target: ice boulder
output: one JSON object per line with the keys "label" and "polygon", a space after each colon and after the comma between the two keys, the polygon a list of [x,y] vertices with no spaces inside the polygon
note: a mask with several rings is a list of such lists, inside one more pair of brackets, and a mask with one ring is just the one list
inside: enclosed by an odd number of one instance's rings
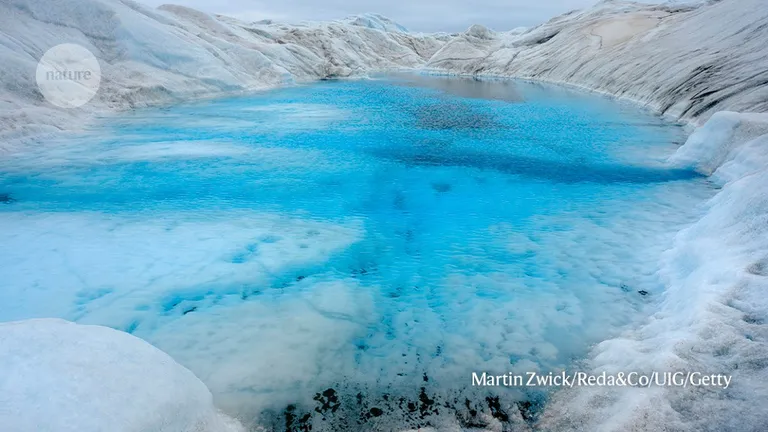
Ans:
{"label": "ice boulder", "polygon": [[57,319],[40,319],[0,324],[0,424],[3,430],[18,432],[239,432],[243,430],[237,422],[218,412],[213,405],[211,392],[195,375],[158,349],[132,335],[101,326],[81,325]]}

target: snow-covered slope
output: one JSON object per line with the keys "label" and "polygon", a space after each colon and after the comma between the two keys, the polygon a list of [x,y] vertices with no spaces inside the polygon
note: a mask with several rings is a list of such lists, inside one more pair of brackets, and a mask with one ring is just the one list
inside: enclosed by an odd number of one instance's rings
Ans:
{"label": "snow-covered slope", "polygon": [[17,432],[240,432],[245,431],[238,423],[218,412],[213,405],[211,392],[195,376],[164,353],[138,338],[106,327],[80,325],[57,319],[42,319],[0,324],[0,430]]}
{"label": "snow-covered slope", "polygon": [[705,120],[715,112],[723,110],[768,112],[768,9],[764,0],[726,0],[701,3],[699,7],[679,5],[654,5],[608,0],[591,9],[559,16],[522,34],[491,32],[477,25],[451,41],[430,59],[427,67],[453,73],[510,76],[571,84],[638,101],[674,118],[686,120]]}

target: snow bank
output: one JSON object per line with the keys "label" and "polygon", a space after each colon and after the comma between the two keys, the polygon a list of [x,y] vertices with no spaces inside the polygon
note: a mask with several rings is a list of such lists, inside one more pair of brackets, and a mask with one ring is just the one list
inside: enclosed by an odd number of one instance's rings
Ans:
{"label": "snow bank", "polygon": [[0,420],[3,430],[18,432],[149,432],[237,432],[245,430],[236,422],[214,409],[210,392],[193,374],[162,352],[136,337],[104,327],[79,325],[58,319],[43,319],[0,324]]}
{"label": "snow bank", "polygon": [[729,389],[683,388],[580,388],[556,394],[543,421],[543,427],[555,430],[596,430],[692,431],[759,430],[768,422],[768,337],[768,299],[765,295],[768,285],[768,195],[768,114],[718,113],[693,134],[673,158],[674,163],[694,165],[706,173],[715,170],[711,178],[722,186],[722,190],[707,204],[702,219],[677,234],[674,247],[662,256],[660,271],[667,289],[657,311],[646,324],[618,338],[602,342],[595,349],[589,365],[592,372],[646,371],[684,371],[732,375],[733,381]]}
{"label": "snow bank", "polygon": [[488,37],[479,37],[474,27],[450,41],[428,61],[427,67],[442,72],[476,75],[509,76],[569,84],[637,101],[671,117],[688,121],[707,120],[713,113],[723,110],[762,112],[768,110],[768,48],[765,43],[768,38],[768,11],[763,0],[724,0],[719,2],[655,5],[618,1],[605,1],[590,9],[557,17],[524,33],[488,33]]}

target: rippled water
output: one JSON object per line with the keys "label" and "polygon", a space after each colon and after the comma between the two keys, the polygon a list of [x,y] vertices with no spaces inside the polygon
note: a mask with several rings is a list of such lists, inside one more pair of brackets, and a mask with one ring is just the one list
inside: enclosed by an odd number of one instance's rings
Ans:
{"label": "rippled water", "polygon": [[3,275],[0,320],[47,316],[112,326],[136,334],[166,351],[208,383],[219,405],[245,421],[296,429],[311,423],[315,430],[380,430],[441,424],[457,416],[463,425],[482,424],[483,411],[504,422],[532,421],[546,398],[547,389],[471,387],[471,372],[546,372],[574,366],[590,347],[649,313],[664,291],[655,274],[660,253],[669,246],[675,233],[698,214],[696,206],[713,192],[694,172],[667,168],[663,162],[680,144],[684,132],[633,106],[564,89],[517,82],[398,76],[364,81],[332,82],[276,90],[259,95],[144,110],[104,120],[89,133],[4,162],[0,166],[0,271]]}

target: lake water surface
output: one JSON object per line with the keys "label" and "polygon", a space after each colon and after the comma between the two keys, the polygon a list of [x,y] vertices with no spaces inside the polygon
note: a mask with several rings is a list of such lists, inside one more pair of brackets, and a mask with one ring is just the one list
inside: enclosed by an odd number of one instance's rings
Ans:
{"label": "lake water surface", "polygon": [[659,256],[671,243],[675,233],[700,214],[697,206],[714,193],[706,182],[693,172],[668,168],[664,162],[684,140],[684,131],[631,105],[556,87],[509,81],[486,81],[420,76],[392,76],[369,80],[330,82],[287,88],[249,96],[137,111],[104,119],[88,133],[0,163],[0,229],[1,320],[51,316],[123,329],[155,344],[198,375],[209,386],[219,406],[250,424],[260,423],[279,430],[397,430],[458,420],[466,427],[491,422],[532,422],[547,397],[547,388],[473,388],[470,373],[547,372],[575,368],[593,344],[617,334],[651,312],[665,290],[656,277]]}

